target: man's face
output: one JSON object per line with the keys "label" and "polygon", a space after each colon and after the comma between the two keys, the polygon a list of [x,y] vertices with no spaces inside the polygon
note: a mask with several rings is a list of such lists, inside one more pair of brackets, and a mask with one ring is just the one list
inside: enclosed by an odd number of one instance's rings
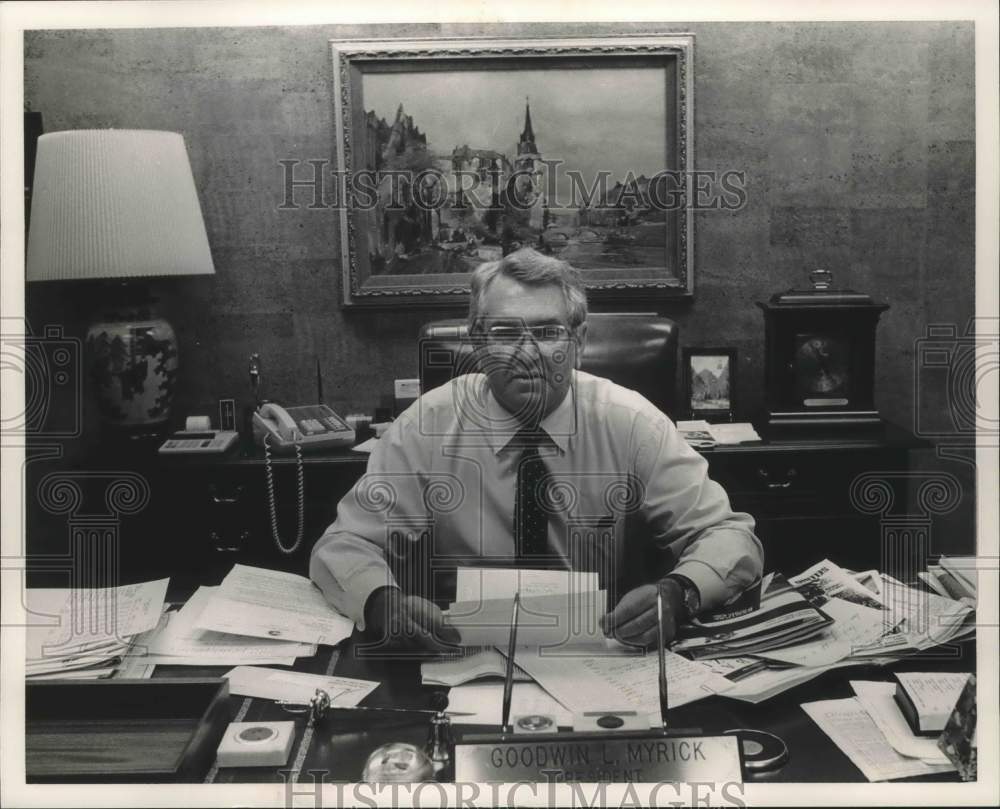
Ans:
{"label": "man's face", "polygon": [[580,325],[574,334],[569,328],[567,307],[561,289],[555,285],[526,286],[510,278],[498,275],[487,289],[481,301],[479,326],[487,335],[480,356],[480,368],[485,373],[494,396],[504,409],[528,426],[534,426],[560,404],[568,392],[572,379],[572,370],[578,367],[587,324]]}

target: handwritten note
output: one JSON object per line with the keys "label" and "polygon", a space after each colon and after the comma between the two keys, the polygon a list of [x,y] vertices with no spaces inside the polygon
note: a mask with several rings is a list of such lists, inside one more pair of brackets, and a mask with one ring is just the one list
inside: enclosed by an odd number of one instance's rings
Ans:
{"label": "handwritten note", "polygon": [[891,683],[852,680],[850,684],[862,706],[893,748],[902,755],[922,759],[933,764],[948,764],[949,760],[938,747],[936,738],[918,737],[914,735],[894,699],[895,685]]}
{"label": "handwritten note", "polygon": [[844,600],[838,597],[832,597],[821,608],[830,617],[834,619],[834,623],[828,626],[822,635],[784,648],[757,652],[759,656],[791,664],[807,666],[829,665],[850,656],[855,650],[869,647],[881,637],[885,630],[885,622],[882,610]]}
{"label": "handwritten note", "polygon": [[126,646],[131,637],[156,627],[161,613],[169,579],[152,581],[110,588],[60,589],[56,588],[30,589],[26,591],[27,606],[31,614],[27,635],[27,660],[39,662],[78,657],[85,652],[96,653],[114,647]]}
{"label": "handwritten note", "polygon": [[952,771],[955,767],[928,763],[919,758],[912,758],[901,755],[891,746],[859,701],[855,698],[828,700],[802,704],[803,709],[870,781],[883,781],[906,777]]}
{"label": "handwritten note", "polygon": [[947,718],[951,714],[970,675],[965,673],[935,672],[928,673],[908,672],[898,672],[895,677],[905,689],[918,713],[923,716]]}
{"label": "handwritten note", "polygon": [[[629,653],[592,653],[549,655],[525,650],[518,653],[517,663],[562,704],[573,713],[598,710],[635,710],[652,715],[659,713],[658,662],[655,654],[637,655]],[[704,664],[667,652],[666,663],[670,707],[677,707],[728,690],[733,683]]]}

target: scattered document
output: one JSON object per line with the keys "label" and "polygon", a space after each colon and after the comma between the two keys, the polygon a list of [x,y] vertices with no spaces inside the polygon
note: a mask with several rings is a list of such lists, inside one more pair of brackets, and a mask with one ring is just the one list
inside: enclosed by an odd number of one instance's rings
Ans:
{"label": "scattered document", "polygon": [[[128,639],[157,625],[162,609],[169,579],[108,588],[27,589],[26,594],[28,610],[36,615],[29,618],[29,660],[56,657],[94,644]],[[51,616],[47,622],[44,616]]]}
{"label": "scattered document", "polygon": [[676,426],[682,437],[695,449],[711,448],[717,445],[733,445],[760,441],[761,437],[750,423],[709,423],[703,420],[676,421]]}
{"label": "scattered document", "polygon": [[520,593],[517,645],[529,647],[556,647],[603,644],[605,639],[600,620],[607,610],[607,592],[598,588],[598,574],[569,571],[544,571],[503,568],[459,568],[456,580],[456,599],[444,615],[446,624],[459,629],[462,646],[482,647],[507,645],[510,634],[514,594]]}
{"label": "scattered document", "polygon": [[459,567],[456,576],[456,602],[468,602],[502,600],[512,601],[515,594],[519,592],[523,600],[527,597],[571,593],[594,592],[599,590],[598,574],[594,572],[583,572],[560,570],[542,570],[506,568]]}
{"label": "scattered document", "polygon": [[883,611],[842,599],[834,596],[825,602],[822,609],[833,621],[820,636],[807,639],[790,646],[758,652],[759,656],[772,660],[803,666],[823,666],[832,664],[852,655],[858,649],[868,649],[880,639],[885,631]]}
{"label": "scattered document", "polygon": [[380,682],[365,680],[319,675],[252,666],[238,666],[224,675],[229,681],[230,693],[264,699],[279,700],[308,704],[318,689],[323,689],[329,694],[333,707],[353,707],[379,686]]}
{"label": "scattered document", "polygon": [[902,636],[909,650],[922,650],[960,638],[974,631],[974,624],[968,619],[975,613],[971,607],[961,602],[911,588],[883,574],[883,591],[886,607],[895,622],[900,624]]}
{"label": "scattered document", "polygon": [[931,764],[920,759],[903,756],[893,749],[857,698],[827,700],[803,704],[802,708],[864,775],[870,781],[875,782],[907,777],[953,771],[955,766]]}
{"label": "scattered document", "polygon": [[890,683],[851,680],[850,684],[862,706],[894,750],[905,756],[922,759],[928,763],[946,765],[950,763],[947,757],[938,747],[936,738],[918,737],[912,732],[894,699],[895,685]]}
{"label": "scattered document", "polygon": [[962,594],[975,599],[978,591],[978,570],[981,563],[977,556],[941,556],[939,565],[954,578],[959,586]]}
{"label": "scattered document", "polygon": [[679,432],[684,439],[692,448],[699,449],[713,448],[717,443],[710,430],[710,426],[707,421],[701,420],[676,421],[676,426]]}
{"label": "scattered document", "polygon": [[826,599],[836,597],[875,609],[883,609],[885,605],[883,599],[842,568],[829,560],[824,559],[796,576],[789,577],[788,582],[797,588],[815,605],[822,608]]}
{"label": "scattered document", "polygon": [[[502,723],[503,683],[480,684],[476,683],[457,686],[450,689],[448,710],[452,713],[452,724],[465,724],[498,726]],[[557,725],[570,728],[573,723],[572,714],[535,682],[519,683],[513,684],[510,717],[531,714],[541,714],[555,717]]]}
{"label": "scattered document", "polygon": [[[518,650],[516,661],[538,683],[572,713],[600,710],[633,710],[659,717],[658,657],[654,654],[615,653],[571,654],[544,654],[544,650]],[[666,652],[666,665],[670,707],[677,707],[729,690],[733,683],[704,664]]]}
{"label": "scattered document", "polygon": [[204,607],[194,625],[198,629],[264,638],[270,638],[314,644],[334,645],[351,635],[354,626],[353,622],[333,609],[316,586],[308,579],[299,575],[236,564]]}
{"label": "scattered document", "polygon": [[[422,684],[453,687],[476,680],[493,677],[503,678],[506,674],[506,658],[494,648],[479,649],[474,648],[467,650],[471,652],[453,660],[437,660],[421,663]],[[514,681],[530,681],[530,676],[515,664],[513,675]]]}
{"label": "scattered document", "polygon": [[161,658],[177,658],[179,660],[157,659],[157,663],[185,664],[178,661],[182,659],[197,665],[236,665],[240,663],[262,663],[311,656],[317,651],[314,644],[268,638],[259,638],[200,629],[196,625],[208,603],[219,589],[215,587],[200,587],[179,611],[164,613],[161,625],[154,634],[135,644],[134,653],[141,653],[140,646],[144,646],[147,656]]}

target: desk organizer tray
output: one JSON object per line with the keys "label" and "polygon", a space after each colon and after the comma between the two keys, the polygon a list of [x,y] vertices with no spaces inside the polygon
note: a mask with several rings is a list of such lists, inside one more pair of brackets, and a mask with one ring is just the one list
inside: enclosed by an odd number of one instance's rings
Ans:
{"label": "desk organizer tray", "polygon": [[228,681],[224,679],[169,678],[165,679],[90,681],[46,681],[26,684],[25,724],[26,778],[27,782],[201,782],[214,761],[216,749],[231,718]]}

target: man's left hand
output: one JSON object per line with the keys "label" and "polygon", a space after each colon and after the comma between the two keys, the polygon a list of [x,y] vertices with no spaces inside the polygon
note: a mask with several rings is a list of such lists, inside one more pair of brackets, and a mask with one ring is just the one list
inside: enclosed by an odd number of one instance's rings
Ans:
{"label": "man's left hand", "polygon": [[605,634],[627,644],[648,648],[656,646],[658,633],[656,612],[658,589],[663,595],[663,621],[664,643],[669,644],[675,637],[678,619],[682,614],[683,594],[678,582],[668,578],[656,584],[643,585],[626,593],[611,612],[601,618],[601,627]]}

